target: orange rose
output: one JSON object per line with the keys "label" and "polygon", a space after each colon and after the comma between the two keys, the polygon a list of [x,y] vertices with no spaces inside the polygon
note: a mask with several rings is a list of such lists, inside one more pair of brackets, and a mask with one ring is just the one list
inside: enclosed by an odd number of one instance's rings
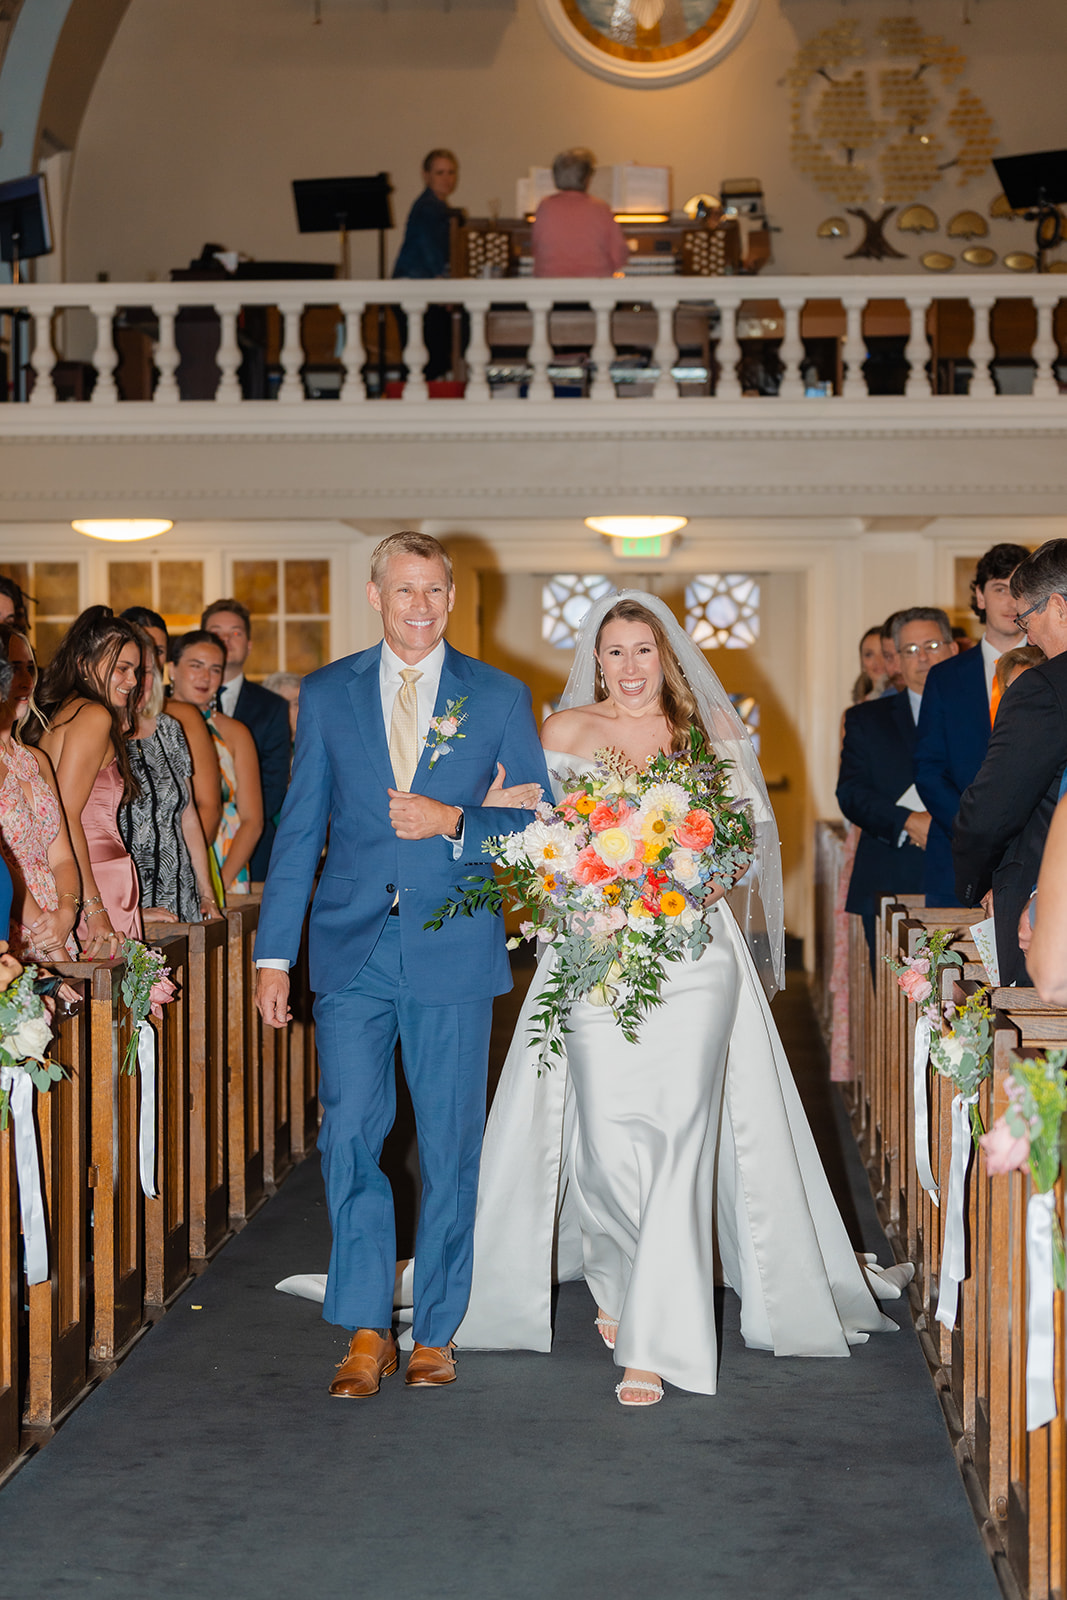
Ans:
{"label": "orange rose", "polygon": [[675,843],[682,848],[699,852],[705,849],[713,842],[715,835],[715,826],[712,818],[705,809],[690,810],[675,831]]}

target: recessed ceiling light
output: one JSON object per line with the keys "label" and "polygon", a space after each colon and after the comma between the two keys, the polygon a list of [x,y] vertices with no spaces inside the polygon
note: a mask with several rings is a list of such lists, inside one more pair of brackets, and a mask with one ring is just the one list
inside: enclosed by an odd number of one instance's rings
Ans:
{"label": "recessed ceiling light", "polygon": [[161,535],[173,527],[173,521],[157,518],[153,519],[80,519],[72,521],[73,529],[88,536],[107,541],[120,542],[136,541]]}
{"label": "recessed ceiling light", "polygon": [[647,538],[675,533],[686,526],[688,519],[683,516],[650,516],[644,515],[622,516],[607,515],[584,518],[586,527],[610,537],[635,538]]}

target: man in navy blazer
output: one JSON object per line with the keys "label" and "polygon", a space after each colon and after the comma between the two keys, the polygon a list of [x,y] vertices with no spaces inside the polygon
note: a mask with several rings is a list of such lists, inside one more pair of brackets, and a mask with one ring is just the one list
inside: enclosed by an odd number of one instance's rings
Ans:
{"label": "man in navy blazer", "polygon": [[893,634],[906,687],[900,693],[861,703],[847,710],[836,800],[845,816],[861,828],[845,909],[862,917],[874,973],[875,967],[875,924],[879,894],[916,892],[922,888],[925,847],[931,821],[929,813],[914,804],[916,726],[926,677],[933,663],[956,650],[947,615],[937,608],[913,607],[894,614]]}
{"label": "man in navy blazer", "polygon": [[1009,585],[1012,574],[1029,553],[1023,546],[1004,543],[993,546],[979,561],[971,586],[971,607],[985,628],[980,644],[934,667],[928,675],[922,697],[915,754],[915,785],[933,820],[927,842],[924,883],[927,906],[952,906],[958,904],[951,841],[962,794],[974,780],[985,758],[991,727],[990,701],[996,661],[1003,652],[1024,642],[1013,621],[1018,607]]}
{"label": "man in navy blazer", "polygon": [[[309,948],[324,1117],[319,1139],[333,1239],[323,1316],[353,1331],[348,1355],[330,1389],[343,1397],[369,1396],[398,1364],[391,1326],[396,1248],[392,1193],[378,1161],[395,1113],[394,1049],[398,1039],[415,1113],[423,1190],[415,1254],[413,1352],[405,1381],[415,1386],[452,1382],[455,1372],[451,1341],[469,1300],[476,1193],[485,1111],[488,1050],[493,997],[512,987],[501,918],[484,911],[450,919],[439,933],[425,927],[435,911],[490,866],[482,847],[487,838],[528,825],[535,786],[547,790],[548,778],[528,691],[519,681],[448,647],[443,637],[454,598],[450,559],[437,541],[417,532],[384,539],[374,552],[367,599],[382,616],[383,642],[308,675],[302,683],[293,771],[263,896],[256,946],[257,1004],[266,1023],[281,1027],[288,1021],[288,967],[297,959],[304,917],[323,846],[329,847],[310,915]],[[410,789],[397,784],[394,765],[403,773],[404,717],[410,731]],[[507,774],[523,782],[519,790],[498,790],[486,807],[489,790]]]}
{"label": "man in navy blazer", "polygon": [[275,832],[275,821],[283,803],[289,779],[291,746],[287,703],[279,695],[244,677],[244,668],[251,646],[251,623],[248,609],[235,598],[216,599],[202,614],[201,627],[215,634],[227,649],[223,681],[219,697],[219,710],[243,723],[251,732],[258,756],[263,802],[264,828],[249,863],[251,878],[258,883],[266,878]]}

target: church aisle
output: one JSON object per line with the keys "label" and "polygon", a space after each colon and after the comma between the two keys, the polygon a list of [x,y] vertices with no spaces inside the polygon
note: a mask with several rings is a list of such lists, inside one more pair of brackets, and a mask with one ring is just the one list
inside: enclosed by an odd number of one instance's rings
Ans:
{"label": "church aisle", "polygon": [[[869,1600],[903,1592],[914,1600],[994,1600],[999,1591],[964,1494],[927,1369],[904,1309],[900,1335],[875,1338],[845,1361],[777,1359],[742,1347],[736,1298],[726,1293],[720,1395],[710,1399],[669,1390],[663,1404],[644,1414],[617,1407],[612,1366],[592,1326],[594,1309],[583,1285],[565,1286],[560,1295],[554,1353],[461,1354],[455,1387],[407,1392],[397,1374],[374,1400],[338,1403],[325,1390],[348,1339],[322,1322],[316,1306],[275,1293],[277,1279],[326,1262],[327,1224],[316,1160],[309,1160],[36,1457],[1,1492],[3,1592],[28,1597],[103,1595],[109,1600],[275,1600],[308,1591],[324,1599],[420,1595],[435,1600],[563,1600],[759,1596],[761,1600]],[[806,1090],[818,1081],[806,995],[794,988],[775,1008]],[[874,1249],[873,1212],[857,1161],[844,1149],[859,1224]],[[811,1107],[820,1143],[832,1136],[829,1098],[816,1092]]]}

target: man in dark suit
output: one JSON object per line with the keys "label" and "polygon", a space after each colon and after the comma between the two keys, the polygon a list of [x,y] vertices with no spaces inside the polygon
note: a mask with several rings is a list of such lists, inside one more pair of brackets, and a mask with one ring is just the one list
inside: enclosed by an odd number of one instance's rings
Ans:
{"label": "man in dark suit", "polygon": [[895,613],[893,635],[906,688],[899,693],[859,704],[847,710],[836,800],[845,816],[861,828],[845,909],[862,917],[874,973],[877,897],[884,892],[915,892],[922,888],[925,848],[931,820],[914,789],[914,754],[918,716],[926,677],[933,664],[957,652],[948,618],[941,609],[914,607]]}
{"label": "man in dark suit", "polygon": [[953,839],[957,891],[963,905],[983,904],[994,915],[1001,983],[1029,983],[1018,936],[1019,922],[1036,882],[1045,840],[1067,760],[1067,538],[1047,541],[1014,571],[1011,581],[1019,622],[1029,642],[1042,648],[1049,660],[1020,675],[1003,696],[981,770],[962,798]]}
{"label": "man in dark suit", "polygon": [[951,838],[962,794],[974,780],[985,758],[991,727],[990,703],[996,662],[1003,652],[1024,642],[1014,620],[1018,607],[1009,587],[1012,574],[1029,553],[1022,545],[1002,543],[991,548],[981,557],[971,584],[971,607],[985,628],[980,643],[931,669],[923,692],[915,754],[915,781],[920,797],[933,818],[926,846],[924,885],[927,906],[957,905]]}
{"label": "man in dark suit", "polygon": [[215,600],[202,614],[201,627],[215,634],[227,649],[223,683],[219,698],[221,711],[243,723],[250,730],[258,754],[263,800],[264,830],[249,863],[253,882],[266,879],[276,824],[289,782],[291,744],[287,702],[280,696],[245,678],[244,668],[251,646],[250,614],[245,606],[233,597]]}

